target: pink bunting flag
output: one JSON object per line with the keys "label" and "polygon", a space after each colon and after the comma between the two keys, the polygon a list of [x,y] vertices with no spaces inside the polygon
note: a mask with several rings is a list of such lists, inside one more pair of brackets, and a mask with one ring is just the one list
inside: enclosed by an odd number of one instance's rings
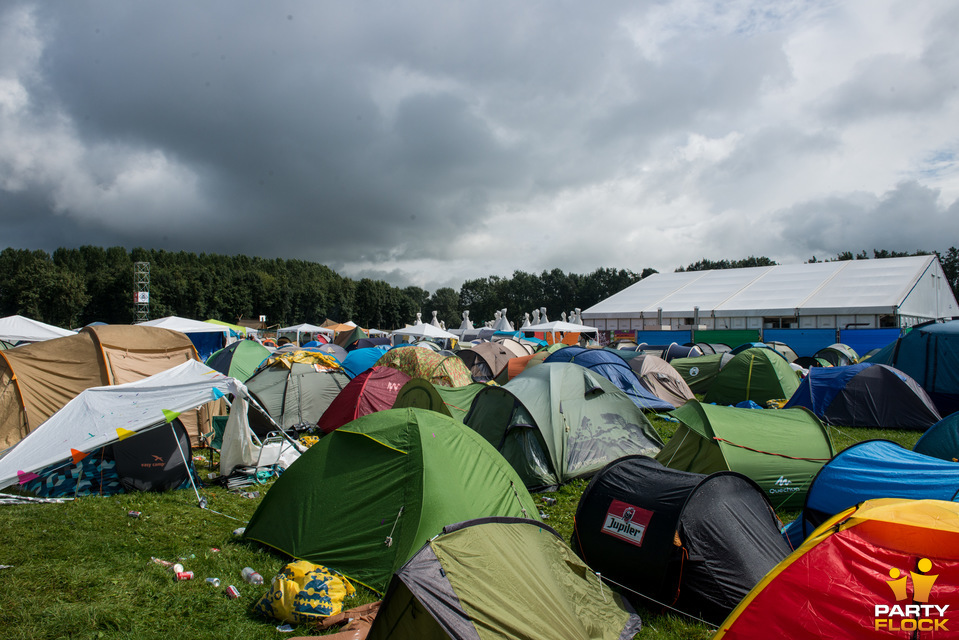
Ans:
{"label": "pink bunting flag", "polygon": [[37,474],[30,472],[25,472],[21,470],[17,470],[18,481],[20,485],[22,485],[39,478]]}

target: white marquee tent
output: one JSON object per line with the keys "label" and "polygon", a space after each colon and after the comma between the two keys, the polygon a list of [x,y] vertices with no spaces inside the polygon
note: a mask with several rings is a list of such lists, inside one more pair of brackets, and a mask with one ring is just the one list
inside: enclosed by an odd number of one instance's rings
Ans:
{"label": "white marquee tent", "polygon": [[583,311],[582,318],[602,330],[698,329],[755,329],[772,326],[785,328],[906,327],[923,321],[958,316],[959,308],[936,255],[731,269],[654,274]]}

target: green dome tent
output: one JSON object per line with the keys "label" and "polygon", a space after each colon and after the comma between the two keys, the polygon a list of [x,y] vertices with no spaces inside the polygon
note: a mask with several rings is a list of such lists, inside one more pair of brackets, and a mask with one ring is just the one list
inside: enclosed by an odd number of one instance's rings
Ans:
{"label": "green dome tent", "polygon": [[736,356],[725,352],[694,357],[674,358],[668,362],[681,376],[695,394],[705,394],[710,388],[722,368]]}
{"label": "green dome tent", "polygon": [[239,340],[214,353],[205,361],[207,365],[225,375],[235,378],[241,382],[245,382],[253,376],[259,366],[270,357],[271,353],[269,349],[252,340]]}
{"label": "green dome tent", "polygon": [[763,406],[768,400],[790,398],[800,384],[800,377],[783,357],[770,349],[753,347],[741,352],[728,361],[716,375],[715,379],[704,397],[704,402],[731,405],[750,400]]}
{"label": "green dome tent", "polygon": [[475,396],[488,385],[479,382],[460,387],[447,387],[434,384],[422,378],[411,378],[399,391],[392,408],[407,408],[412,407],[432,410],[451,417],[462,422],[469,410]]}
{"label": "green dome tent", "polygon": [[590,476],[614,459],[630,454],[655,455],[664,444],[648,420],[628,396],[605,377],[574,363],[544,363],[525,371],[503,386],[488,386],[477,395],[464,422],[483,436],[501,452],[532,490],[556,486],[578,477]]}
{"label": "green dome tent", "polygon": [[729,470],[743,474],[757,483],[775,508],[800,508],[813,478],[819,470],[834,454],[832,444],[824,427],[813,413],[804,408],[781,410],[759,410],[720,406],[691,401],[668,414],[680,421],[680,426],[655,458],[665,466],[678,470],[706,474]]}
{"label": "green dome tent", "polygon": [[245,536],[297,558],[326,566],[382,594],[394,573],[423,545],[447,525],[479,517],[500,516],[539,518],[536,504],[506,461],[480,436],[462,424],[436,412],[419,409],[392,409],[362,416],[321,439],[284,472],[263,499],[246,529]]}
{"label": "green dome tent", "polygon": [[445,527],[443,534],[431,540],[393,578],[367,639],[372,640],[420,640],[426,638],[551,638],[557,640],[619,640],[633,637],[641,628],[640,618],[620,595],[602,585],[599,577],[576,556],[557,533],[538,521],[508,518],[489,518]]}

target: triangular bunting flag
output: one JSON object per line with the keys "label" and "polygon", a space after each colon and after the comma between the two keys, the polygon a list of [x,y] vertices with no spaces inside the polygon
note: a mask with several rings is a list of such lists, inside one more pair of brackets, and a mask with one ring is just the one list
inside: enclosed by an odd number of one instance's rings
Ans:
{"label": "triangular bunting flag", "polygon": [[166,422],[171,422],[179,416],[181,412],[175,412],[164,409],[162,411],[165,418]]}
{"label": "triangular bunting flag", "polygon": [[223,397],[224,397],[224,395],[222,391],[221,391],[217,388],[213,388],[212,391],[212,395],[215,401],[216,400]]}
{"label": "triangular bunting flag", "polygon": [[36,474],[31,472],[24,472],[21,470],[17,470],[18,481],[20,486],[40,477]]}
{"label": "triangular bunting flag", "polygon": [[123,441],[122,440],[135,434],[135,432],[121,428],[117,428],[116,430],[119,440]]}
{"label": "triangular bunting flag", "polygon": [[80,463],[83,459],[89,455],[89,452],[84,452],[71,448],[71,454],[73,462],[75,465]]}

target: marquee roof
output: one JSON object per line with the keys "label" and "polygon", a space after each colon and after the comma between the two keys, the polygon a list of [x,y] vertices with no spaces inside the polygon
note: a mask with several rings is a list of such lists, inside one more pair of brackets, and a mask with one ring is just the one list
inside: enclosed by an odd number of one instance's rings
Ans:
{"label": "marquee roof", "polygon": [[900,314],[931,318],[959,316],[959,306],[946,281],[937,257],[933,255],[883,259],[876,259],[654,274],[583,311],[583,319],[656,317],[661,309],[664,317],[693,317],[697,306],[701,317],[826,315],[845,314]]}

